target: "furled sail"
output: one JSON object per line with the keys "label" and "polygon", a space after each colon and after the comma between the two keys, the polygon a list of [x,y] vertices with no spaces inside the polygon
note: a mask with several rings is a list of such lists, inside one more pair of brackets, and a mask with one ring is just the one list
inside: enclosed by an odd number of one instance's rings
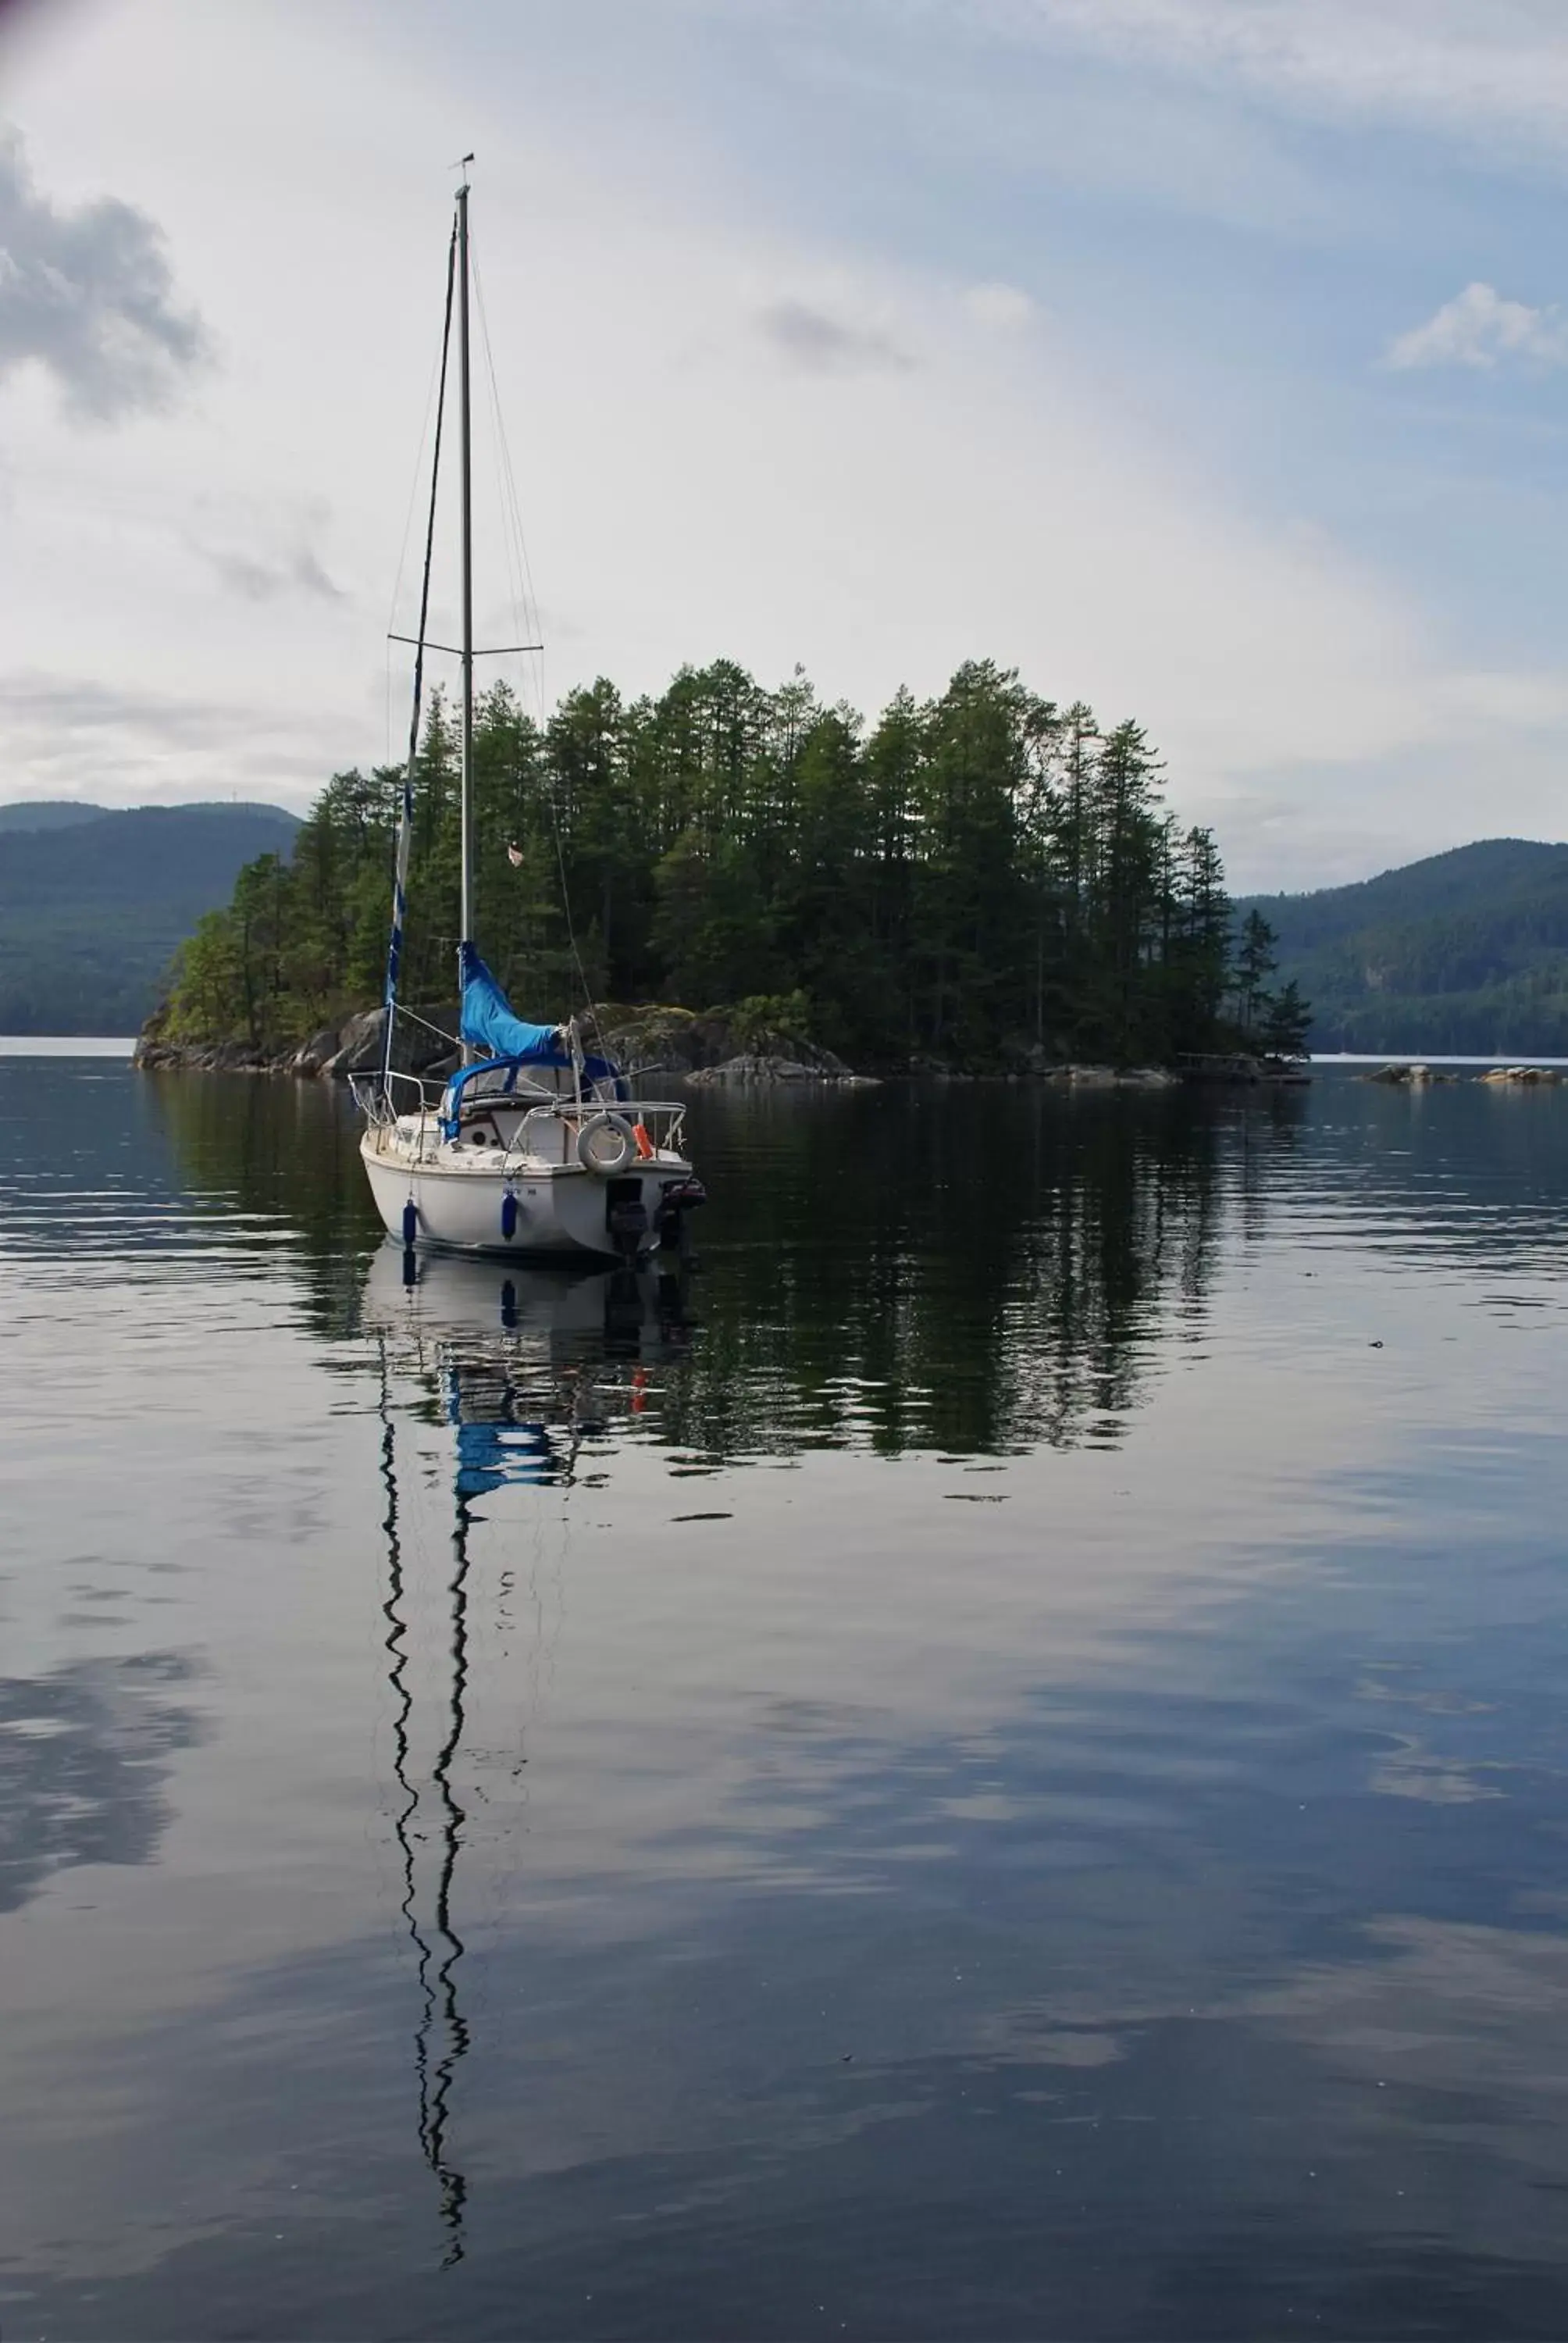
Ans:
{"label": "furled sail", "polygon": [[558,1026],[531,1023],[516,1016],[500,987],[472,943],[465,941],[461,948],[462,991],[459,1032],[463,1041],[487,1052],[490,1057],[514,1063],[569,1063]]}
{"label": "furled sail", "polygon": [[458,1031],[465,1043],[487,1052],[484,1058],[459,1070],[449,1081],[443,1097],[440,1128],[448,1140],[458,1136],[461,1097],[471,1083],[488,1077],[498,1064],[512,1069],[505,1087],[510,1092],[520,1067],[530,1065],[577,1070],[597,1099],[624,1100],[628,1090],[613,1061],[580,1051],[572,1030],[533,1023],[517,1017],[496,980],[471,941],[461,945],[462,994]]}

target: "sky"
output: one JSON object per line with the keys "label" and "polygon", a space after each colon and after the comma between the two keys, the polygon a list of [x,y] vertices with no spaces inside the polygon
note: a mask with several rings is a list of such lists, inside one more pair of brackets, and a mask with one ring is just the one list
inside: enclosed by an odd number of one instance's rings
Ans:
{"label": "sky", "polygon": [[[413,623],[417,563],[408,530],[429,412],[455,159],[468,152],[484,317],[477,469],[480,640],[516,642],[490,358],[547,649],[503,672],[544,703],[603,672],[631,692],[658,689],[679,664],[731,656],[771,684],[802,665],[823,696],[874,713],[901,683],[934,694],[962,659],[993,657],[1042,693],[1147,727],[1181,817],[1213,823],[1236,887],[1295,889],[1356,878],[1483,835],[1568,835],[1568,9],[1551,0],[0,0],[0,796],[132,803],[236,795],[303,808],[330,771],[395,758],[407,720],[407,656],[385,637]],[[453,542],[443,529],[435,631],[455,626]]]}

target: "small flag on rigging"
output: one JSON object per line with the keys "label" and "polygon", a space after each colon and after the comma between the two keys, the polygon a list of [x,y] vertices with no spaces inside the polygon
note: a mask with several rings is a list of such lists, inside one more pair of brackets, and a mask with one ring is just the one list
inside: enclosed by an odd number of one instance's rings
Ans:
{"label": "small flag on rigging", "polygon": [[515,868],[522,867],[524,860],[523,851],[514,843],[508,843],[507,853],[509,863]]}

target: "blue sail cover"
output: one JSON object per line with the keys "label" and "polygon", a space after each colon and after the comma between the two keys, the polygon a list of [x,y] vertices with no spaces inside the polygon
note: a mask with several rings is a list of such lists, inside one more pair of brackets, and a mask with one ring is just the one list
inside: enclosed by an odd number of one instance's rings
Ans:
{"label": "blue sail cover", "polygon": [[465,941],[461,948],[462,994],[459,1032],[465,1041],[487,1051],[492,1058],[515,1064],[541,1063],[561,1066],[570,1064],[569,1057],[561,1050],[557,1027],[524,1021],[514,1014],[502,990],[472,943]]}
{"label": "blue sail cover", "polygon": [[548,1430],[543,1424],[518,1425],[457,1422],[457,1494],[468,1501],[491,1493],[508,1484],[548,1483],[558,1476]]}
{"label": "blue sail cover", "polygon": [[[502,1065],[512,1071],[505,1088],[510,1091],[518,1067],[532,1064],[569,1070],[573,1062],[569,1051],[561,1042],[558,1027],[536,1024],[518,1019],[471,941],[461,946],[462,996],[458,1031],[465,1041],[490,1054],[461,1070],[447,1083],[439,1125],[447,1140],[458,1137],[461,1094],[469,1082]],[[617,1066],[606,1058],[588,1054],[582,1061],[584,1077],[590,1085],[611,1084],[615,1097],[624,1102],[628,1091]]]}

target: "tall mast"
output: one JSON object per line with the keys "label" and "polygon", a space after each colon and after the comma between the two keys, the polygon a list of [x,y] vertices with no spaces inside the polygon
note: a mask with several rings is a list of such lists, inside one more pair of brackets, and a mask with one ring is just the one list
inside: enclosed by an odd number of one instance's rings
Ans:
{"label": "tall mast", "polygon": [[473,940],[473,852],[472,759],[473,739],[473,595],[469,313],[468,186],[466,177],[457,195],[458,233],[461,565],[461,776],[460,791],[461,869],[460,930],[463,941]]}

